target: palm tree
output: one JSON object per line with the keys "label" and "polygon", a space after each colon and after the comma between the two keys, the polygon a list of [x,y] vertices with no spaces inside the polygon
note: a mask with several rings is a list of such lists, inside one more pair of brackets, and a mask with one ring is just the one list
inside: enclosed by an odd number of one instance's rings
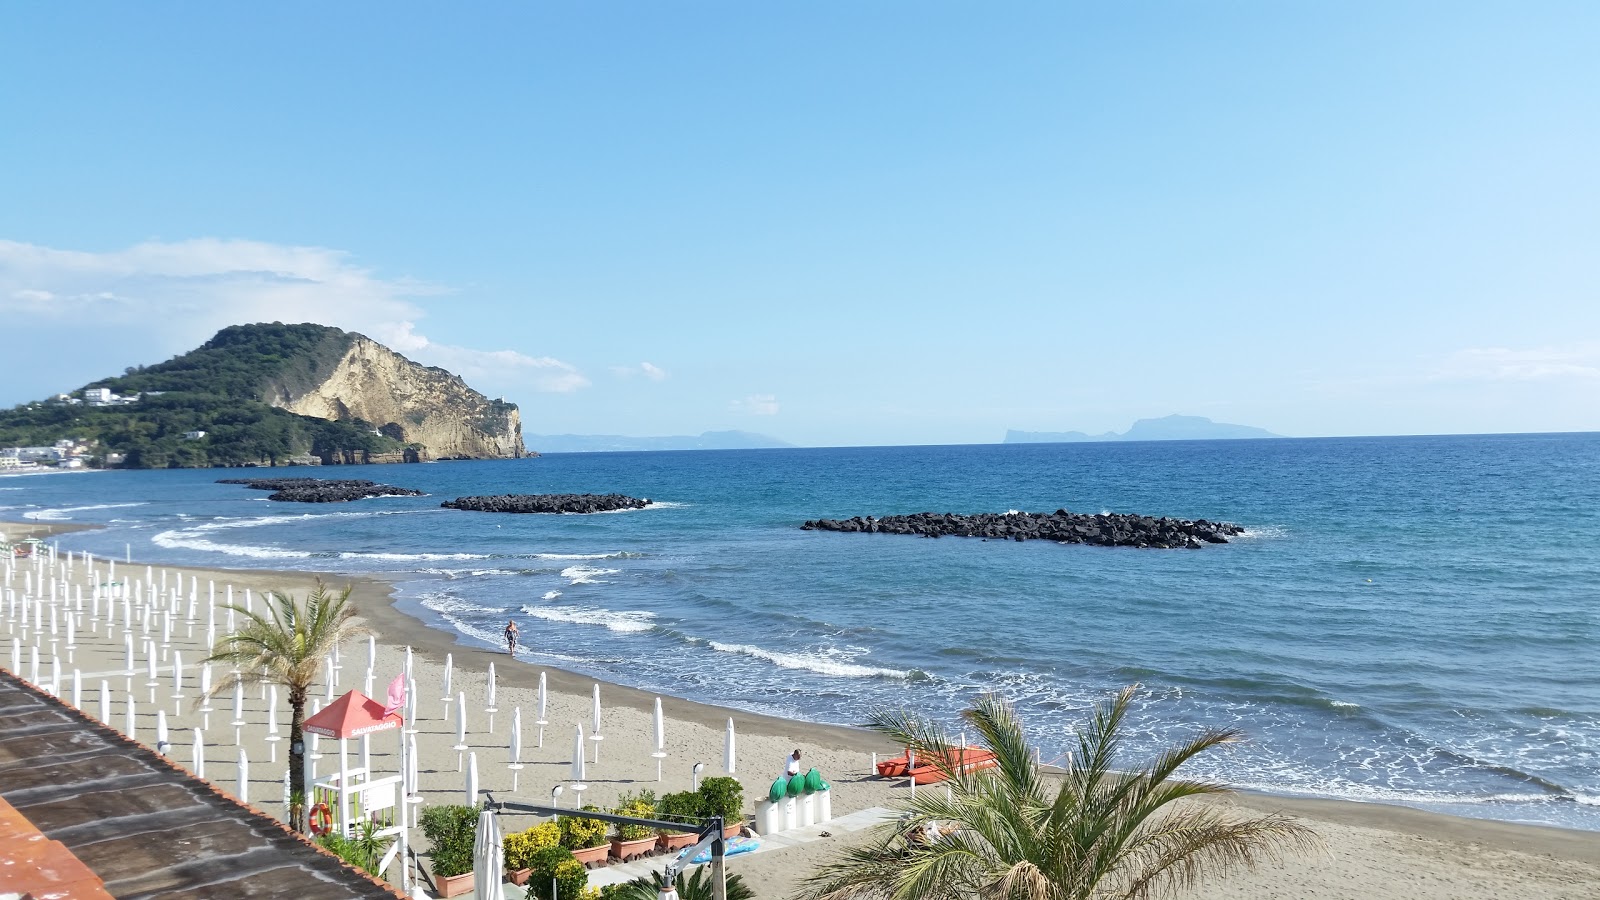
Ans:
{"label": "palm tree", "polygon": [[1211,730],[1159,754],[1148,766],[1126,772],[1112,769],[1133,687],[1098,705],[1088,725],[1076,733],[1076,749],[1068,755],[1057,784],[1043,771],[1012,707],[993,696],[983,696],[962,715],[997,758],[998,767],[972,772],[953,771],[950,735],[941,727],[906,712],[875,713],[869,724],[943,770],[951,791],[925,790],[906,802],[899,823],[881,827],[869,842],[845,851],[807,880],[807,895],[814,900],[960,900],[1143,900],[1195,884],[1207,875],[1316,846],[1315,834],[1280,814],[1238,819],[1214,805],[1177,801],[1232,794],[1223,784],[1174,779],[1177,768],[1201,753],[1240,737],[1235,730]]}
{"label": "palm tree", "polygon": [[[236,684],[278,683],[286,688],[291,711],[289,731],[289,771],[292,797],[304,797],[304,745],[302,727],[308,693],[319,680],[321,664],[336,646],[371,632],[354,622],[355,610],[349,603],[352,587],[337,593],[328,591],[320,582],[302,603],[285,592],[270,592],[263,597],[264,612],[248,611],[237,605],[230,608],[241,618],[235,633],[221,637],[205,662],[227,663],[237,670],[220,680],[213,688],[210,697],[231,692]],[[299,816],[294,814],[292,826],[300,828]]]}
{"label": "palm tree", "polygon": [[[681,900],[713,900],[713,886],[708,865],[696,869],[687,877],[681,872],[677,874],[674,886]],[[665,885],[664,873],[652,872],[649,877],[640,877],[619,886],[616,893],[610,900],[657,900],[660,888]],[[756,894],[743,880],[739,874],[726,875],[726,900],[754,900]]]}

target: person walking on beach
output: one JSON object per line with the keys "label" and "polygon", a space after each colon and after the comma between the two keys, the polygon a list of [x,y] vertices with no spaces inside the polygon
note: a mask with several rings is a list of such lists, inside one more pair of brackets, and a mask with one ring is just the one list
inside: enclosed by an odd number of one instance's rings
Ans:
{"label": "person walking on beach", "polygon": [[508,653],[514,656],[518,640],[519,632],[518,628],[513,620],[509,620],[504,630],[505,638],[508,648]]}

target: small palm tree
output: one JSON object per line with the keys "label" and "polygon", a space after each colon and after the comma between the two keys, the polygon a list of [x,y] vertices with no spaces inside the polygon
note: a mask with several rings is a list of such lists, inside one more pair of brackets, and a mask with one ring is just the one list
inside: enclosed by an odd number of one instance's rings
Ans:
{"label": "small palm tree", "polygon": [[1175,779],[1176,769],[1197,755],[1240,737],[1235,730],[1211,730],[1159,754],[1147,767],[1126,772],[1112,769],[1133,687],[1098,705],[1088,726],[1076,734],[1076,749],[1068,755],[1056,786],[1043,771],[1012,707],[993,696],[982,697],[962,715],[996,756],[998,767],[971,772],[956,771],[949,735],[943,728],[901,711],[874,714],[870,725],[905,745],[948,777],[950,793],[927,789],[905,803],[900,823],[885,826],[866,844],[845,851],[807,880],[808,896],[817,900],[966,900],[1143,900],[1194,884],[1208,875],[1317,844],[1311,831],[1281,815],[1236,819],[1215,806],[1177,801],[1233,793],[1222,784]]}
{"label": "small palm tree", "polygon": [[[713,900],[714,894],[710,866],[702,866],[687,877],[681,871],[676,877],[674,887],[681,900]],[[640,877],[619,886],[609,900],[657,900],[660,890],[665,884],[664,872],[652,872],[649,877]],[[726,900],[754,900],[756,894],[743,880],[739,874],[726,875]]]}
{"label": "small palm tree", "polygon": [[[285,592],[271,592],[264,596],[264,612],[248,611],[238,605],[231,607],[241,619],[235,633],[219,638],[211,656],[203,662],[226,663],[237,669],[214,685],[210,697],[230,693],[238,683],[249,685],[271,683],[285,686],[291,711],[289,729],[289,771],[292,795],[304,796],[304,747],[302,727],[308,693],[318,681],[323,660],[339,645],[371,632],[354,622],[355,608],[348,603],[353,588],[331,593],[320,582],[302,603]],[[298,814],[290,824],[299,829]]]}

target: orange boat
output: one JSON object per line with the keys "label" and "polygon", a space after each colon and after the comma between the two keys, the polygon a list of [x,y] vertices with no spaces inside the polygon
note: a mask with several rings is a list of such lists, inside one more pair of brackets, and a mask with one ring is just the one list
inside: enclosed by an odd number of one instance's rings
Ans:
{"label": "orange boat", "polygon": [[996,767],[998,763],[994,753],[985,749],[970,746],[950,749],[943,754],[949,765],[942,767],[932,762],[920,762],[911,768],[909,754],[878,762],[877,769],[879,776],[891,778],[911,777],[917,785],[937,783],[945,780],[947,770],[963,773]]}

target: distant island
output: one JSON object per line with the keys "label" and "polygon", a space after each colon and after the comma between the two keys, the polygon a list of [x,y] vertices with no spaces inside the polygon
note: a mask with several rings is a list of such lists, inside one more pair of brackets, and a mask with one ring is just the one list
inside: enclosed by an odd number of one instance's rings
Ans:
{"label": "distant island", "polygon": [[1095,435],[1075,431],[1063,432],[1035,432],[1007,430],[1003,444],[1028,443],[1200,440],[1249,439],[1278,438],[1282,436],[1257,427],[1215,422],[1206,417],[1175,415],[1137,420],[1128,431],[1121,433],[1111,432]]}
{"label": "distant island", "polygon": [[422,366],[362,335],[321,325],[272,323],[229,326],[197,349],[155,365],[134,367],[76,390],[0,412],[0,468],[28,464],[146,468],[303,465],[425,461],[448,458],[516,458],[525,455],[518,406],[501,400],[490,400],[444,369]]}
{"label": "distant island", "polygon": [[647,451],[745,449],[785,448],[794,446],[770,436],[744,431],[707,431],[697,436],[673,436],[639,437],[616,435],[525,435],[527,446],[541,453]]}

